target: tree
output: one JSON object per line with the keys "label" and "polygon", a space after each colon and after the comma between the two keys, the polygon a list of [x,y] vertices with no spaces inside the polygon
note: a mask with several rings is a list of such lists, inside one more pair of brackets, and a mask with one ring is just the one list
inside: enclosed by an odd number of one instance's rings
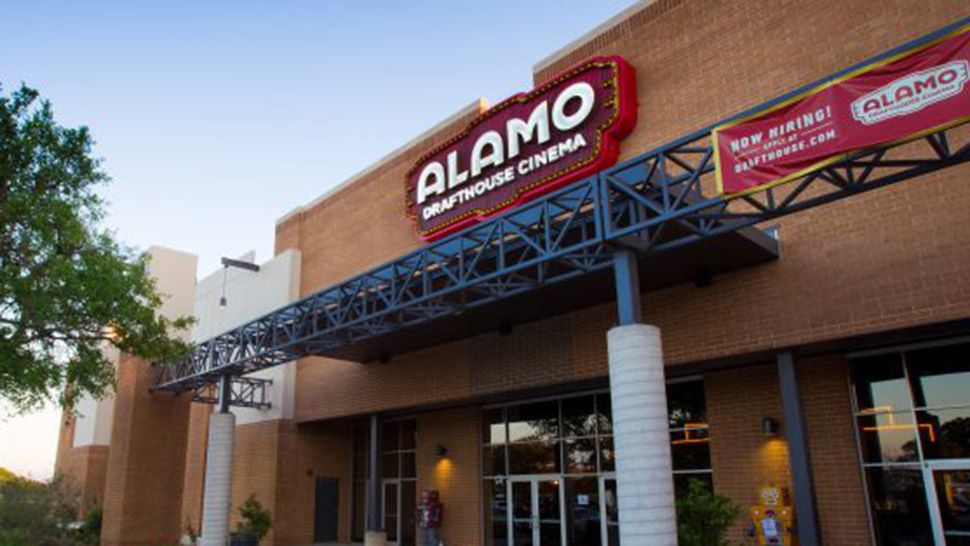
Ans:
{"label": "tree", "polygon": [[92,141],[87,127],[66,128],[56,124],[49,101],[41,100],[38,92],[24,85],[7,97],[0,86],[0,397],[18,411],[33,410],[52,399],[69,409],[84,392],[100,398],[114,386],[114,366],[102,355],[106,344],[148,360],[178,358],[188,350],[188,345],[171,335],[189,325],[189,318],[168,320],[157,313],[162,301],[147,270],[147,257],[116,241],[114,235],[101,226],[105,213],[103,200],[95,193],[96,187],[110,180],[91,153]]}

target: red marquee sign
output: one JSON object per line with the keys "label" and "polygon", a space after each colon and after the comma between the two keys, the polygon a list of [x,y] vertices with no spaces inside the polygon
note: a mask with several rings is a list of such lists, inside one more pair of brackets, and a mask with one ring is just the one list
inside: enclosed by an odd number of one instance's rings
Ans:
{"label": "red marquee sign", "polygon": [[850,153],[872,147],[902,143],[970,120],[970,25],[931,42],[863,67],[851,73],[818,86],[789,100],[746,118],[716,128],[712,133],[716,159],[718,188],[721,193],[738,196],[758,191],[787,182],[844,158]]}
{"label": "red marquee sign", "polygon": [[578,66],[530,92],[516,95],[493,107],[471,122],[466,129],[419,160],[407,175],[406,211],[423,240],[434,240],[549,192],[568,183],[591,175],[615,163],[619,153],[619,141],[631,131],[636,122],[635,70],[620,57],[598,57]]}

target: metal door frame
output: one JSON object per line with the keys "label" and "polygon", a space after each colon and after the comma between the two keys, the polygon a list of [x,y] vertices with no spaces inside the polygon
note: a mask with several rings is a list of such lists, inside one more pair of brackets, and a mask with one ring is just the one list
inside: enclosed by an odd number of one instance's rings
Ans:
{"label": "metal door frame", "polygon": [[505,476],[507,501],[507,539],[510,546],[514,545],[514,520],[513,516],[514,500],[512,488],[515,482],[529,483],[531,510],[530,522],[533,538],[533,546],[541,546],[541,522],[539,518],[539,502],[538,485],[541,481],[555,482],[558,488],[559,507],[560,545],[566,545],[565,490],[564,477],[560,474],[530,474],[526,475]]}
{"label": "metal door frame", "polygon": [[924,488],[927,500],[933,535],[938,546],[946,546],[946,541],[942,519],[942,512],[936,488],[936,482],[933,475],[937,471],[970,471],[970,459],[936,459],[927,461],[922,464],[922,472],[924,483]]}

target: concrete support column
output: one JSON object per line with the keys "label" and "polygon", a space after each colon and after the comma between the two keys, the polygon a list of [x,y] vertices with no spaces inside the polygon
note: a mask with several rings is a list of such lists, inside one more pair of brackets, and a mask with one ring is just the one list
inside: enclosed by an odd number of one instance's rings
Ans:
{"label": "concrete support column", "polygon": [[608,333],[608,355],[613,417],[619,518],[620,544],[624,546],[677,546],[676,519],[664,373],[660,331],[656,326],[635,323],[614,327]]}
{"label": "concrete support column", "polygon": [[228,543],[231,505],[231,485],[235,424],[235,416],[228,412],[215,412],[210,417],[205,478],[200,546],[224,546]]}

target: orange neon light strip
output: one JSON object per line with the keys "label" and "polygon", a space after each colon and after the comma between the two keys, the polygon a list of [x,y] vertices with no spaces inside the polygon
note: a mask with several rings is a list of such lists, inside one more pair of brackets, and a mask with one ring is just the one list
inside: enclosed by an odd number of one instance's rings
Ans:
{"label": "orange neon light strip", "polygon": [[684,431],[684,438],[679,440],[672,440],[670,445],[678,445],[691,444],[706,443],[711,440],[708,438],[690,438],[690,430],[708,430],[710,425],[703,423],[685,423],[683,427]]}
{"label": "orange neon light strip", "polygon": [[918,425],[906,424],[900,424],[898,425],[894,424],[865,427],[861,428],[865,432],[875,432],[885,430],[898,430],[914,428],[918,426],[920,428],[926,428],[928,431],[929,441],[936,443],[936,437],[932,424],[922,423]]}

